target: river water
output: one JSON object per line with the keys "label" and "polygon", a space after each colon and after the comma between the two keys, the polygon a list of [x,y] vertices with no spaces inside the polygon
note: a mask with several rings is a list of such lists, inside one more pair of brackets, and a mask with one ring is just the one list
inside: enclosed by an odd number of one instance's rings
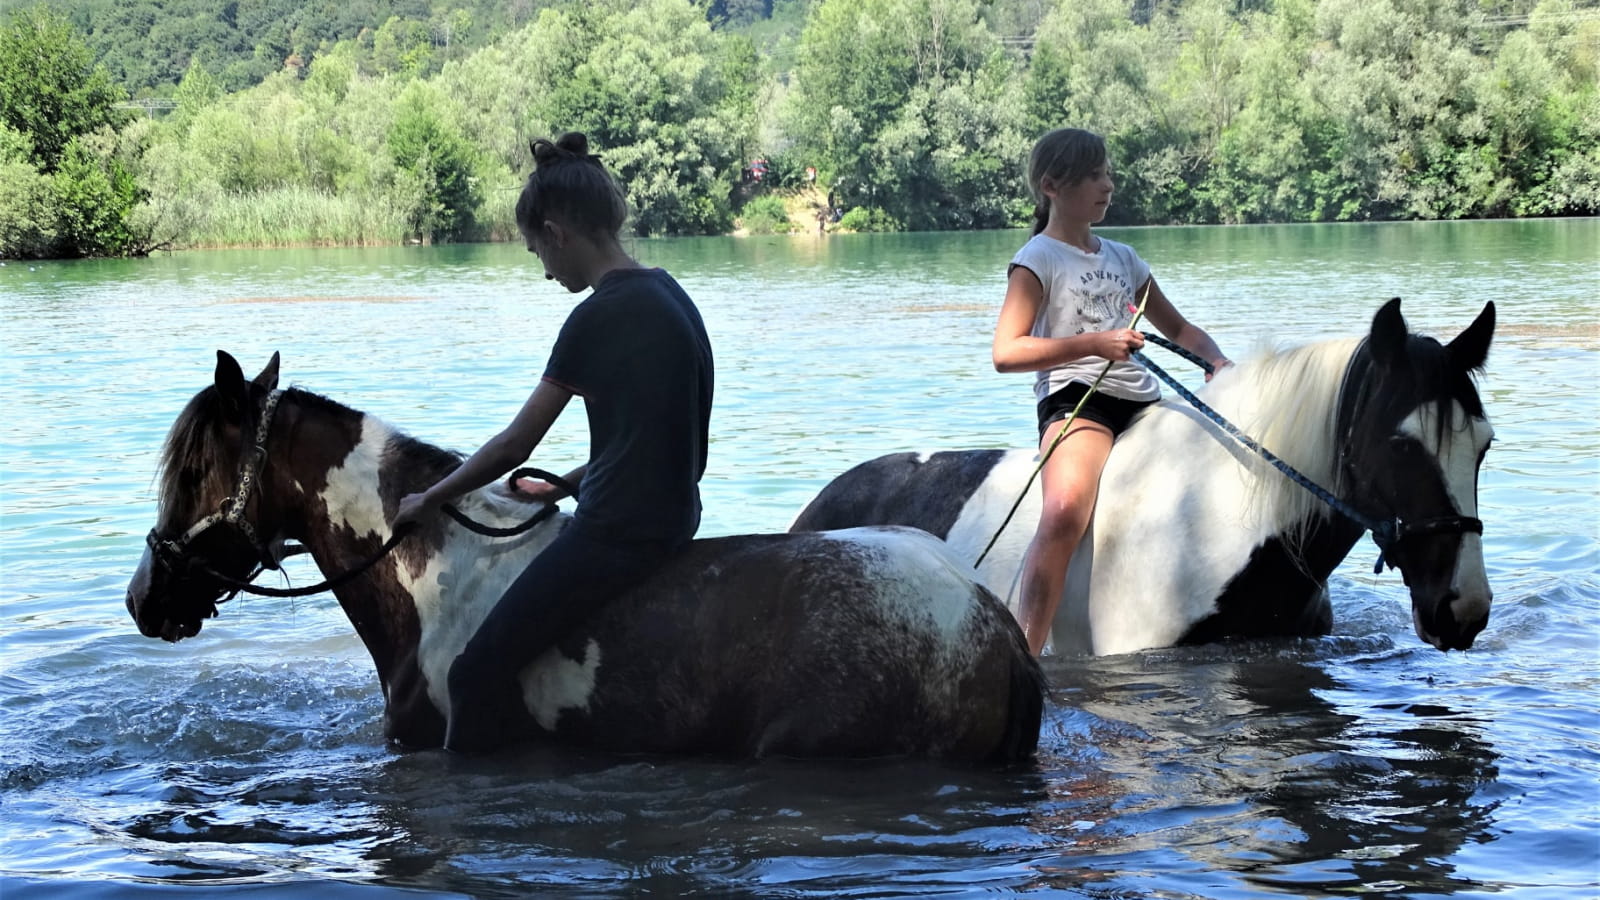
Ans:
{"label": "river water", "polygon": [[[1335,634],[1318,640],[1245,643],[1096,659],[1046,659],[1051,691],[1037,764],[1016,772],[977,771],[905,761],[856,764],[617,757],[542,747],[494,761],[391,750],[380,736],[381,703],[370,662],[332,598],[234,600],[195,638],[172,646],[137,635],[122,598],[154,517],[154,465],[166,429],[226,348],[252,372],[281,350],[284,379],[381,417],[431,442],[469,451],[509,420],[532,385],[572,297],[543,279],[536,260],[515,246],[202,252],[131,261],[7,263],[0,273],[0,891],[6,898],[242,894],[259,897],[619,895],[882,896],[1035,891],[1081,897],[1594,896],[1600,892],[1600,470],[1594,395],[1600,372],[1600,221],[1561,221],[1107,230],[1140,248],[1179,307],[1238,358],[1258,346],[1361,333],[1382,300],[1399,294],[1412,327],[1448,339],[1493,299],[1501,322],[1482,389],[1498,435],[1480,476],[1485,549],[1496,600],[1490,624],[1471,652],[1442,654],[1417,642],[1398,573],[1370,574],[1374,550],[1365,541],[1334,578]],[[1030,379],[993,373],[987,348],[1008,261],[1022,233],[645,240],[632,250],[677,275],[703,310],[717,355],[718,383],[703,535],[780,530],[830,476],[885,451],[1023,445],[1032,439]],[[580,415],[568,411],[533,463],[557,471],[581,461],[587,442]],[[291,564],[295,584],[318,577]]]}

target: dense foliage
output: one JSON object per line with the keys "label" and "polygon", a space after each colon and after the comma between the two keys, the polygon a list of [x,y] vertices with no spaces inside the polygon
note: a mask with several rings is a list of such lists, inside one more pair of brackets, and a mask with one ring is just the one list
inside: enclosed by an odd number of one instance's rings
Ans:
{"label": "dense foliage", "polygon": [[0,255],[43,257],[144,253],[151,243],[139,223],[140,205],[148,198],[117,154],[118,132],[127,116],[113,105],[124,96],[65,22],[40,6],[12,15],[0,29]]}
{"label": "dense foliage", "polygon": [[[1600,210],[1600,9],[1593,0],[573,0],[503,4],[357,0],[343,4],[165,0],[58,0],[10,13],[0,43],[0,256],[139,252],[152,246],[465,240],[511,238],[510,207],[530,166],[528,139],[580,128],[627,184],[637,234],[691,234],[783,228],[774,206],[750,201],[800,187],[828,195],[845,213],[835,227],[862,230],[1000,227],[1027,219],[1022,163],[1037,134],[1070,123],[1106,134],[1118,172],[1112,223],[1319,221],[1594,214]],[[171,113],[127,118],[115,107],[124,89],[174,100]]]}

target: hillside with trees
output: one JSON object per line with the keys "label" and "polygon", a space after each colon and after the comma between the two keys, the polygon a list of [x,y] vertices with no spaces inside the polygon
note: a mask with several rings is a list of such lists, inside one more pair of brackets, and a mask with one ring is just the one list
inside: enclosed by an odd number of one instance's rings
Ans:
{"label": "hillside with trees", "polygon": [[[1106,134],[1118,173],[1113,224],[1361,221],[1383,219],[1591,215],[1600,209],[1600,12],[1596,3],[1555,0],[609,0],[504,4],[253,4],[58,2],[10,11],[0,24],[0,256],[132,254],[163,247],[497,240],[515,236],[509,210],[530,165],[528,139],[582,129],[627,185],[638,235],[705,234],[790,227],[770,202],[777,193],[832,198],[849,230],[993,228],[1021,224],[1029,215],[1021,169],[1029,145],[1042,131],[1070,123]],[[128,97],[157,98],[171,111],[125,109]]]}

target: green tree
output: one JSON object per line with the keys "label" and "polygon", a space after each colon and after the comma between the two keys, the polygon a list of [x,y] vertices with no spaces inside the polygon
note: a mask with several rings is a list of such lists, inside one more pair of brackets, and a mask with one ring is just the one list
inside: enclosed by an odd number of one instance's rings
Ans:
{"label": "green tree", "polygon": [[412,202],[410,221],[415,233],[425,241],[460,238],[470,233],[478,198],[473,162],[474,150],[450,119],[445,98],[434,89],[422,83],[413,83],[401,96],[387,140],[388,147]]}
{"label": "green tree", "polygon": [[128,116],[113,105],[125,98],[125,94],[113,84],[103,68],[95,65],[88,49],[64,18],[42,4],[15,12],[0,31],[0,122],[30,138],[34,163],[43,173],[55,172],[71,139],[107,126],[119,126]]}
{"label": "green tree", "polygon": [[975,0],[822,0],[810,16],[798,47],[797,86],[791,96],[789,123],[797,148],[817,161],[821,176],[847,205],[877,208],[909,228],[991,227],[1006,223],[1016,212],[1001,197],[1014,196],[1019,161],[1027,146],[1020,129],[1023,101],[1015,87],[1014,68],[984,24]]}
{"label": "green tree", "polygon": [[84,139],[75,137],[67,145],[51,182],[58,219],[56,226],[59,249],[67,255],[100,256],[142,254],[150,249],[137,240],[130,225],[130,218],[135,208],[145,197],[130,173],[110,154],[98,152]]}
{"label": "green tree", "polygon": [[185,129],[202,110],[218,102],[224,96],[221,86],[206,67],[199,59],[194,59],[190,64],[172,97],[178,106],[167,118],[166,123],[169,128],[177,130]]}
{"label": "green tree", "polygon": [[36,258],[52,256],[57,241],[54,202],[50,177],[40,173],[32,161],[33,148],[29,137],[0,121],[0,258]]}
{"label": "green tree", "polygon": [[533,117],[553,130],[585,131],[626,188],[632,212],[632,228],[641,235],[722,233],[733,225],[729,191],[737,175],[738,123],[729,120],[717,40],[701,10],[686,0],[609,0],[543,11],[539,29],[568,37],[541,59],[533,80],[549,86],[536,101]]}
{"label": "green tree", "polygon": [[427,73],[433,65],[434,49],[432,35],[427,23],[398,16],[391,16],[378,30],[373,39],[373,61],[379,71],[415,77]]}

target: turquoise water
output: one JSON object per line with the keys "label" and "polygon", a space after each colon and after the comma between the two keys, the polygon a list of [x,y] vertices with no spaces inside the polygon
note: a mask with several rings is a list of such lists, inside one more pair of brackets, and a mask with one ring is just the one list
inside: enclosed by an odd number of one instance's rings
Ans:
{"label": "turquoise water", "polygon": [[[8,898],[245,891],[264,896],[746,894],[754,896],[867,896],[1045,890],[1086,897],[1329,896],[1356,893],[1593,897],[1600,885],[1600,434],[1594,407],[1600,368],[1600,221],[1568,221],[1113,230],[1149,258],[1169,295],[1237,358],[1258,345],[1360,333],[1382,300],[1398,295],[1414,328],[1449,338],[1493,299],[1501,320],[1483,389],[1498,438],[1483,468],[1480,500],[1496,608],[1473,651],[1445,656],[1417,642],[1398,575],[1371,576],[1372,548],[1363,543],[1334,579],[1335,634],[1322,640],[1245,644],[1046,663],[1053,687],[1037,766],[1025,772],[979,772],[903,762],[853,765],[620,758],[544,748],[495,762],[389,750],[372,666],[331,598],[235,600],[196,638],[173,646],[137,636],[122,597],[154,517],[153,468],[165,430],[226,348],[252,371],[281,350],[285,380],[379,416],[431,442],[468,451],[507,422],[529,391],[572,297],[542,278],[536,260],[515,246],[190,253],[136,261],[6,264],[0,271],[0,636],[0,892]],[[718,383],[703,535],[780,530],[827,479],[860,460],[895,450],[1025,445],[1032,437],[1030,380],[991,371],[988,338],[1018,233],[648,240],[632,249],[676,274],[701,306],[717,353]],[[557,471],[580,462],[588,443],[580,416],[568,413],[532,462]]]}

